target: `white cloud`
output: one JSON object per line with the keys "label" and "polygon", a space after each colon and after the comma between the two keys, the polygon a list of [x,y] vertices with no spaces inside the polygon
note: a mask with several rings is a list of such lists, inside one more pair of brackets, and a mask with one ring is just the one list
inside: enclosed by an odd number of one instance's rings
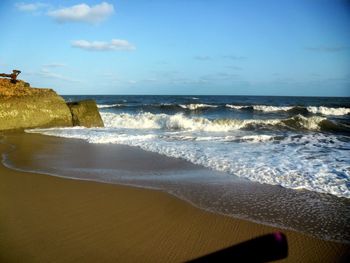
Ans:
{"label": "white cloud", "polygon": [[70,82],[81,82],[80,80],[74,79],[67,77],[63,76],[63,75],[52,72],[44,68],[39,72],[37,74],[40,76],[45,78],[56,79],[65,81]]}
{"label": "white cloud", "polygon": [[114,9],[113,5],[105,2],[103,2],[94,6],[90,6],[84,3],[65,8],[54,10],[47,13],[50,17],[54,18],[57,22],[61,23],[70,22],[82,22],[94,24],[98,23],[104,20],[109,16],[114,13]]}
{"label": "white cloud", "polygon": [[207,60],[211,60],[211,57],[210,56],[206,56],[198,55],[194,57],[194,59],[199,60],[204,60],[202,61]]}
{"label": "white cloud", "polygon": [[101,73],[99,76],[100,79],[101,77],[106,80],[114,82],[119,82],[122,80],[116,75],[118,74],[108,72],[103,72],[105,73]]}
{"label": "white cloud", "polygon": [[305,47],[305,49],[309,51],[324,52],[339,52],[344,51],[350,48],[347,46],[336,45],[334,46],[313,46]]}
{"label": "white cloud", "polygon": [[235,70],[241,70],[244,68],[237,66],[231,65],[229,66],[225,66],[228,68]]}
{"label": "white cloud", "polygon": [[110,42],[96,41],[76,40],[71,43],[72,47],[80,48],[83,49],[91,51],[108,51],[121,50],[125,50],[130,51],[135,49],[135,47],[127,41],[125,40],[116,39],[112,39]]}
{"label": "white cloud", "polygon": [[42,66],[49,68],[55,68],[66,67],[66,64],[60,63],[48,63],[50,64],[45,64]]}
{"label": "white cloud", "polygon": [[144,79],[144,81],[149,82],[155,82],[158,80],[155,78],[146,78],[148,79]]}
{"label": "white cloud", "polygon": [[31,12],[38,11],[40,9],[48,7],[48,5],[44,3],[39,2],[33,3],[27,3],[19,2],[21,3],[16,3],[15,6],[19,11],[27,12]]}
{"label": "white cloud", "polygon": [[229,55],[225,55],[221,57],[225,58],[223,59],[236,60],[242,60],[247,58],[243,56]]}

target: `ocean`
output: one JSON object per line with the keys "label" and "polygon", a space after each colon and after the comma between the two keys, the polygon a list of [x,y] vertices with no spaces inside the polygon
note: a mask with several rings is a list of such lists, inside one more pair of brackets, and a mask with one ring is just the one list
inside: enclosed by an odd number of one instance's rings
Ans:
{"label": "ocean", "polygon": [[[121,178],[113,178],[113,171],[102,170],[89,172],[97,174],[106,181],[112,181],[144,187],[163,189],[204,209],[281,227],[295,229],[325,239],[346,242],[350,242],[350,232],[347,226],[350,218],[350,98],[243,96],[154,96],[95,95],[91,96],[64,96],[66,101],[75,101],[85,99],[95,99],[106,128],[85,128],[81,127],[65,128],[36,129],[26,131],[61,137],[82,139],[94,144],[122,144],[136,147],[170,157],[179,158],[206,168],[209,172],[197,173],[148,174],[141,176],[131,174]],[[286,220],[290,214],[295,216]]]}

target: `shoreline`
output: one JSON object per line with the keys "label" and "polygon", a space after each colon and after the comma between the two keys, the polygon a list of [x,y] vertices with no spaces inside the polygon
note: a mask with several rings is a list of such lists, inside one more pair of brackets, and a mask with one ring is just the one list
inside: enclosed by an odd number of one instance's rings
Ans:
{"label": "shoreline", "polygon": [[[291,227],[282,226],[275,224],[271,224],[257,220],[254,220],[248,217],[240,216],[236,216],[223,213],[202,207],[190,200],[161,188],[135,184],[131,183],[117,182],[106,182],[105,180],[94,178],[86,178],[62,175],[55,173],[51,173],[46,171],[32,170],[28,170],[9,165],[9,164],[2,162],[2,165],[8,169],[16,171],[23,173],[31,173],[49,176],[64,179],[78,181],[83,181],[101,184],[109,184],[123,187],[140,189],[148,191],[158,191],[181,201],[189,204],[195,208],[210,213],[239,220],[241,220],[277,229],[281,231],[291,231],[296,232],[309,237],[319,239],[328,242],[332,242],[341,244],[346,245],[350,245],[350,242],[328,239],[323,239],[308,233],[305,233]],[[77,140],[86,143],[85,141],[81,139],[72,138],[66,139],[65,137],[64,140]],[[50,137],[58,138],[60,140],[64,138],[52,136],[48,136]],[[135,148],[132,146],[125,146],[128,148]],[[48,135],[38,135],[41,136],[46,136]],[[145,150],[139,149],[143,152]],[[173,159],[172,157],[167,157]],[[204,167],[205,170],[208,169]]]}
{"label": "shoreline", "polygon": [[[7,141],[13,145],[20,144],[13,153],[7,154],[11,160],[10,167],[26,172],[31,171],[58,177],[128,186],[162,191],[205,211],[282,229],[296,231],[323,240],[349,244],[350,232],[348,227],[350,200],[333,196],[305,190],[293,190],[279,186],[257,183],[200,166],[178,158],[169,157],[135,147],[118,144],[94,144],[81,139],[64,138],[33,133],[20,133],[7,136]],[[305,214],[301,211],[312,211]]]}
{"label": "shoreline", "polygon": [[[159,261],[169,260],[174,262],[192,259],[227,246],[235,244],[261,234],[281,229],[266,226],[201,210],[188,203],[162,191],[137,188],[133,187],[79,180],[73,180],[34,173],[17,171],[4,167],[1,161],[0,170],[1,190],[0,207],[6,217],[2,222],[3,230],[0,239],[0,255],[7,255],[9,259],[14,259],[20,250],[33,253],[36,258],[47,259],[58,255],[58,261],[72,260],[82,257],[82,252],[72,251],[74,242],[86,242],[92,237],[97,238],[100,243],[90,244],[84,252],[91,256],[91,249],[102,251],[106,241],[104,237],[99,234],[98,230],[107,234],[106,228],[113,229],[116,236],[108,235],[107,241],[117,243],[117,250],[127,256],[123,259],[147,259],[153,262],[158,257]],[[302,260],[318,259],[327,262],[334,262],[335,258],[344,256],[350,246],[344,244],[320,240],[289,230],[282,230],[287,236],[290,242],[290,255],[286,262],[296,262]],[[118,233],[133,233],[132,240],[139,245],[136,255],[130,255],[130,244],[122,244]],[[36,241],[55,238],[52,229],[58,235],[61,242],[66,241],[71,245],[64,246],[64,250],[60,250],[59,246],[42,244]],[[41,225],[33,219],[45,217],[44,211],[55,211],[55,216],[49,216],[49,220]],[[110,250],[102,254],[109,259],[117,259],[115,252],[109,245]],[[7,151],[9,146],[1,143],[0,146],[2,155]],[[149,234],[146,225],[154,230],[155,237]],[[76,219],[85,221],[85,227],[77,224]],[[20,156],[25,159],[30,159],[30,149],[25,156]],[[98,229],[94,229],[93,221],[99,221]],[[153,222],[161,222],[159,227],[153,226]],[[110,216],[117,216],[117,223],[112,220]],[[48,201],[43,202],[42,197],[50,197]],[[16,208],[11,207],[10,203],[17,203]],[[71,218],[65,218],[64,213],[71,215]],[[140,231],[136,235],[134,231],[135,227]],[[41,251],[39,247],[45,247],[47,251]],[[156,252],[149,251],[150,245]],[[17,146],[21,144],[21,140],[17,140]],[[143,198],[135,200],[135,195]],[[100,215],[104,215],[104,219],[98,219]],[[65,235],[61,235],[59,229],[63,231]],[[90,261],[94,258],[84,257]],[[32,230],[24,228],[24,226],[32,228]],[[17,243],[16,247],[8,247]],[[20,219],[14,216],[20,214]],[[21,250],[17,245],[21,243]],[[90,195],[97,192],[99,195]],[[149,242],[143,243],[146,238]],[[28,205],[35,208],[31,210]],[[67,228],[64,223],[69,223]],[[25,140],[24,136],[18,136]],[[20,188],[25,192],[19,192]],[[167,243],[163,247],[162,242]],[[63,252],[67,254],[59,256]]]}

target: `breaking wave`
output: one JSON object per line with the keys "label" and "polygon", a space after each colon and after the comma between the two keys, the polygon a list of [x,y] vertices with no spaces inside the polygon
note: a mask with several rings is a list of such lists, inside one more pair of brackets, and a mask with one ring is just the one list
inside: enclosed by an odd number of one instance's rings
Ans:
{"label": "breaking wave", "polygon": [[307,107],[307,109],[308,111],[314,114],[331,115],[337,116],[350,114],[350,108],[331,108],[322,106],[318,107],[311,106]]}
{"label": "breaking wave", "polygon": [[126,113],[118,114],[107,112],[102,112],[101,115],[106,127],[117,128],[140,129],[152,129],[175,130],[203,131],[212,132],[219,132],[232,131],[242,129],[248,129],[252,130],[257,129],[283,129],[300,130],[323,131],[349,131],[350,127],[328,120],[324,117],[317,116],[305,117],[301,115],[297,115],[293,117],[285,119],[274,119],[260,120],[250,119],[246,120],[234,119],[219,119],[211,120],[203,117],[193,118],[188,117],[180,113],[174,115],[146,113],[130,114]]}
{"label": "breaking wave", "polygon": [[122,104],[108,104],[110,105],[104,104],[98,104],[97,107],[101,109],[106,108],[111,108],[125,106]]}
{"label": "breaking wave", "polygon": [[58,128],[27,130],[27,132],[44,134],[54,136],[83,139],[91,143],[103,143],[122,144],[139,147],[145,150],[176,158],[181,158],[193,163],[219,171],[234,175],[264,184],[277,185],[293,189],[306,189],[313,191],[332,194],[341,197],[350,198],[349,180],[350,176],[350,171],[346,163],[348,159],[347,153],[348,143],[346,139],[332,135],[317,133],[287,135],[279,138],[274,135],[255,134],[249,135],[244,135],[245,132],[218,136],[183,132],[175,133],[160,131],[153,133],[146,131],[124,131],[108,127],[104,128],[92,129],[79,127],[71,128]]}
{"label": "breaking wave", "polygon": [[236,105],[226,104],[225,106],[232,109],[239,110],[250,110],[266,112],[288,112],[300,114],[305,113],[324,115],[338,116],[350,114],[350,108],[336,108],[321,106],[310,106],[306,107],[296,106],[279,106],[257,105],[250,105],[252,106],[244,105]]}
{"label": "breaking wave", "polygon": [[189,104],[185,105],[183,104],[179,104],[180,107],[184,109],[195,110],[201,109],[204,108],[216,108],[219,106],[217,105],[201,104]]}
{"label": "breaking wave", "polygon": [[280,106],[258,105],[245,105],[223,104],[208,104],[202,103],[180,104],[167,103],[145,104],[133,104],[118,103],[114,104],[99,104],[98,108],[102,109],[127,107],[128,108],[139,108],[147,110],[152,108],[154,109],[175,110],[180,112],[183,111],[195,111],[209,109],[226,109],[251,111],[266,112],[264,113],[285,112],[295,114],[309,114],[328,116],[341,116],[350,114],[350,108],[341,107],[337,108],[328,107],[322,106]]}
{"label": "breaking wave", "polygon": [[177,104],[165,103],[162,103],[158,104],[134,104],[136,105],[130,104],[109,104],[111,105],[100,104],[99,103],[98,108],[102,109],[105,108],[116,108],[123,107],[138,108],[147,109],[154,108],[163,109],[167,109],[180,110],[178,111],[185,110],[196,111],[196,110],[212,108],[218,108],[219,106],[220,105],[200,104]]}

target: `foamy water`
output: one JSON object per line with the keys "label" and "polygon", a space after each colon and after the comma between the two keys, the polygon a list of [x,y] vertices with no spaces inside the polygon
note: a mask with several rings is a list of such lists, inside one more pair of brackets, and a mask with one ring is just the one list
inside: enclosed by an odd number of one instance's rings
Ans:
{"label": "foamy water", "polygon": [[198,103],[200,104],[189,104],[185,105],[183,104],[179,104],[180,107],[184,109],[195,110],[203,108],[215,108],[219,106],[215,105],[203,104]]}
{"label": "foamy water", "polygon": [[350,114],[350,108],[346,108],[342,107],[337,108],[321,106],[317,107],[318,106],[310,106],[306,107],[294,106],[279,106],[257,105],[253,105],[249,106],[245,105],[234,105],[226,104],[226,107],[237,110],[252,109],[256,111],[269,112],[290,111],[294,109],[297,110],[302,110],[304,109],[310,113],[314,114],[318,114],[326,116],[328,115],[331,116],[339,116],[346,115]]}
{"label": "foamy water", "polygon": [[93,144],[120,144],[138,147],[144,150],[175,158],[179,158],[200,166],[210,168],[196,173],[184,173],[148,175],[142,175],[126,173],[121,177],[120,172],[106,169],[65,171],[70,175],[83,173],[82,178],[88,176],[107,182],[122,183],[144,187],[159,188],[169,192],[204,209],[281,227],[294,229],[326,239],[349,242],[350,236],[344,233],[348,219],[348,201],[350,197],[350,121],[349,108],[350,100],[329,98],[209,97],[131,96],[96,97],[105,128],[90,128],[78,127],[27,130],[27,132],[70,138],[82,139]]}
{"label": "foamy water", "polygon": [[[277,185],[292,189],[305,189],[316,192],[330,194],[340,197],[350,198],[350,160],[349,156],[350,144],[350,107],[343,107],[349,101],[339,99],[307,98],[275,98],[275,104],[266,104],[273,102],[274,98],[246,97],[167,97],[118,96],[114,97],[103,97],[98,104],[106,128],[84,128],[38,129],[29,131],[48,135],[83,139],[91,143],[106,143],[130,145],[171,157],[180,158],[208,168],[264,184]],[[251,103],[236,103],[239,101],[251,101]]]}
{"label": "foamy water", "polygon": [[131,114],[126,113],[122,114],[108,113],[103,113],[103,121],[107,127],[120,128],[145,129],[157,129],[180,130],[203,131],[221,132],[222,131],[232,131],[250,127],[251,126],[263,126],[267,127],[272,126],[278,126],[288,128],[302,128],[306,130],[322,130],[322,122],[327,120],[326,118],[318,116],[306,117],[298,115],[288,119],[275,119],[253,120],[227,119],[218,119],[212,120],[202,117],[194,118],[190,118],[181,113],[172,115],[147,113]]}
{"label": "foamy water", "polygon": [[[222,119],[211,120],[204,118],[198,118],[188,117],[182,114],[169,115],[164,114],[140,113],[136,114],[104,112],[100,113],[107,128],[90,129],[82,128],[39,129],[28,131],[50,135],[71,138],[83,139],[91,143],[107,143],[124,144],[137,147],[171,157],[181,158],[196,164],[261,183],[281,186],[293,189],[305,189],[318,192],[331,194],[341,197],[350,198],[349,184],[350,180],[349,157],[350,144],[348,136],[318,133],[322,128],[321,123],[327,119],[319,116],[305,117],[299,115],[286,119],[244,120]],[[259,134],[255,130],[258,126]],[[286,130],[281,133],[279,129]],[[308,132],[300,132],[300,129]]]}

